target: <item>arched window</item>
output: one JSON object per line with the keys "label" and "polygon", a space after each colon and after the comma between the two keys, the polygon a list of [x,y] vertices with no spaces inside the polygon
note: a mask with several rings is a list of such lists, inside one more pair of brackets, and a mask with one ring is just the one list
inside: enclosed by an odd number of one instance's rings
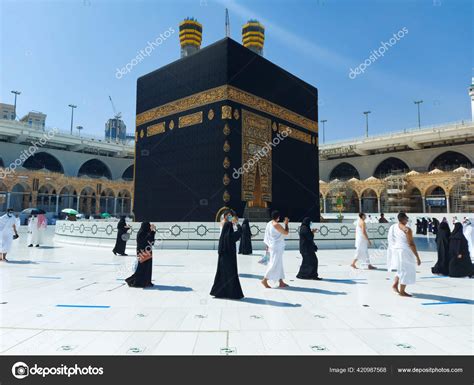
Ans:
{"label": "arched window", "polygon": [[359,173],[355,167],[348,163],[344,162],[338,165],[331,171],[329,179],[332,180],[336,179],[343,180],[348,180],[352,178],[355,178],[360,179]]}
{"label": "arched window", "polygon": [[432,213],[446,213],[447,209],[446,194],[443,188],[439,186],[434,186],[427,190],[426,199],[427,212]]}
{"label": "arched window", "polygon": [[379,211],[378,205],[378,201],[376,192],[372,189],[368,188],[369,189],[364,190],[362,194],[361,199],[362,212],[367,213],[375,213]]}
{"label": "arched window", "polygon": [[377,167],[374,172],[374,176],[380,179],[382,179],[389,175],[396,174],[405,173],[409,171],[408,165],[403,161],[397,158],[393,157],[389,157],[381,162]]}
{"label": "arched window", "polygon": [[105,163],[97,159],[91,159],[83,164],[80,168],[78,174],[79,177],[84,176],[92,178],[100,178],[104,177],[111,180],[111,174],[110,170]]}
{"label": "arched window", "polygon": [[134,166],[132,165],[126,169],[122,175],[122,179],[129,181],[132,181],[134,177]]}
{"label": "arched window", "polygon": [[464,155],[460,153],[453,151],[448,151],[441,154],[434,159],[431,163],[429,167],[429,171],[437,168],[444,171],[448,171],[453,170],[459,167],[464,167],[470,169],[472,166],[472,162]]}
{"label": "arched window", "polygon": [[54,172],[63,173],[64,171],[62,165],[57,158],[48,153],[44,152],[39,152],[25,160],[23,167],[30,170],[38,170],[45,169],[49,171]]}

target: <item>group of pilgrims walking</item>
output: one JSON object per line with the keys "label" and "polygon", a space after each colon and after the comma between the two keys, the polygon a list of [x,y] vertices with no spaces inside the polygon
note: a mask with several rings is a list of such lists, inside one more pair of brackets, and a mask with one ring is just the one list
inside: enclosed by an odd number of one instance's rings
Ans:
{"label": "group of pilgrims walking", "polygon": [[[217,264],[217,269],[210,294],[216,298],[235,299],[242,299],[244,295],[239,279],[237,254],[252,255],[252,234],[248,219],[244,219],[241,226],[235,212],[229,208],[221,217]],[[405,289],[416,282],[416,268],[422,263],[415,244],[413,232],[409,226],[409,217],[404,213],[398,213],[397,222],[391,225],[388,232],[387,253],[387,271],[395,271],[392,287],[397,294],[404,297],[412,297]],[[439,226],[436,242],[438,246],[438,261],[432,270],[434,274],[442,274],[454,277],[472,277],[473,270],[466,238],[463,235],[462,226],[459,222],[454,225],[454,231],[450,233],[448,224],[443,222]],[[278,282],[278,288],[285,288],[289,286],[285,281],[283,258],[285,247],[285,237],[289,235],[289,219],[281,217],[280,211],[272,211],[271,220],[266,224],[263,242],[266,249],[266,270],[261,283],[265,288],[271,288],[270,282]],[[138,262],[134,274],[125,280],[130,287],[152,287],[152,269],[153,247],[155,240],[156,227],[148,222],[143,222],[137,234],[137,252]],[[313,280],[322,280],[318,273],[318,259],[316,254],[318,248],[314,240],[317,229],[311,229],[311,218],[304,218],[298,230],[299,236],[299,251],[302,257],[302,261],[296,277],[300,279]],[[360,212],[355,231],[355,256],[350,266],[354,269],[358,269],[358,263],[370,270],[378,269],[370,262],[369,248],[372,244],[367,233],[365,214]],[[126,239],[128,241],[130,228],[123,217],[118,224],[117,242],[113,250],[114,254],[125,255]]]}

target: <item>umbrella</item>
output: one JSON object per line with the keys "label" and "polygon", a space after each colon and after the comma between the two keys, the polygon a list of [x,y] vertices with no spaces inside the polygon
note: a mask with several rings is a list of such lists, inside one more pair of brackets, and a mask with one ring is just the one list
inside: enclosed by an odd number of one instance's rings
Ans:
{"label": "umbrella", "polygon": [[67,209],[63,209],[61,212],[71,215],[77,215],[78,213],[79,212],[75,210],[70,208],[65,208]]}
{"label": "umbrella", "polygon": [[101,217],[104,218],[110,218],[111,216],[109,213],[105,212],[101,214]]}
{"label": "umbrella", "polygon": [[38,213],[39,209],[37,208],[28,208],[23,210],[22,209],[21,214],[32,215],[34,211],[35,212]]}

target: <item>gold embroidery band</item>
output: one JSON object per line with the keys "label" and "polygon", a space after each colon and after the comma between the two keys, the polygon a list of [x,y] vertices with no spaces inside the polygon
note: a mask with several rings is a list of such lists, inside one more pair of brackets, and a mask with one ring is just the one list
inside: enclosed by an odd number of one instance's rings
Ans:
{"label": "gold embroidery band", "polygon": [[203,115],[202,111],[200,111],[195,113],[179,117],[178,122],[179,129],[180,128],[202,123],[203,119]]}
{"label": "gold embroidery band", "polygon": [[174,114],[213,103],[225,100],[230,100],[271,115],[299,126],[313,132],[317,132],[318,128],[318,123],[276,104],[239,89],[232,86],[224,85],[195,94],[151,109],[137,115],[136,120],[137,127],[143,124]]}
{"label": "gold embroidery band", "polygon": [[287,131],[289,137],[306,143],[312,144],[311,135],[307,133],[305,133],[301,131],[282,124],[279,124],[279,132]]}
{"label": "gold embroidery band", "polygon": [[149,137],[165,132],[165,122],[160,122],[162,123],[155,124],[147,127],[147,131],[146,136]]}

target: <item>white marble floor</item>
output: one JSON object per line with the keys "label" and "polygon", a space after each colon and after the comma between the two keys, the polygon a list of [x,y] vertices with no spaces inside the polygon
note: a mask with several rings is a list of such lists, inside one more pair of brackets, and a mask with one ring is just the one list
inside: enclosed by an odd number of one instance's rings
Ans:
{"label": "white marble floor", "polygon": [[435,260],[434,252],[422,252],[417,284],[409,289],[416,296],[410,299],[397,296],[390,290],[390,274],[386,272],[383,253],[372,252],[379,271],[352,270],[349,266],[353,250],[323,250],[319,252],[320,274],[325,281],[304,281],[295,278],[301,260],[297,251],[288,251],[284,257],[289,289],[265,289],[259,282],[265,268],[257,263],[259,255],[238,257],[241,282],[246,298],[241,301],[218,300],[208,296],[216,268],[216,251],[163,250],[155,253],[153,277],[156,288],[149,290],[128,288],[123,279],[132,273],[134,257],[116,257],[108,249],[67,246],[48,241],[44,248],[26,248],[22,239],[15,241],[9,263],[0,263],[1,294],[0,299],[0,353],[4,355],[43,355],[48,354],[93,355],[220,355],[224,354],[257,355],[430,355],[473,354],[473,280],[435,277],[429,271]]}

